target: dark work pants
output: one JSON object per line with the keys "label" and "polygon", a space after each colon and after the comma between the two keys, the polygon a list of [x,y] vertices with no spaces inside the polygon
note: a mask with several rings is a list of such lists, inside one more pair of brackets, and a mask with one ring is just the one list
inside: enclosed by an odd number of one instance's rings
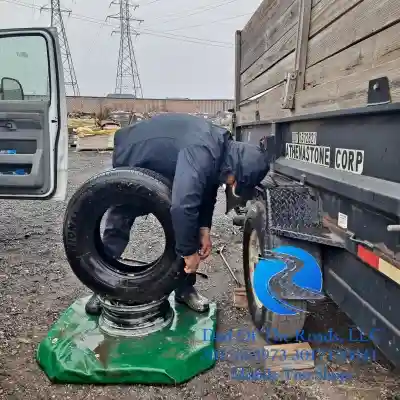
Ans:
{"label": "dark work pants", "polygon": [[[129,242],[130,236],[130,231],[136,218],[143,215],[136,212],[134,206],[125,206],[115,206],[110,208],[107,213],[104,233],[103,236],[103,242],[106,253],[115,258],[120,258]],[[182,270],[182,278],[181,282],[176,290],[177,294],[181,293],[192,286],[196,283],[196,274],[187,274]],[[184,263],[181,264],[184,268]]]}

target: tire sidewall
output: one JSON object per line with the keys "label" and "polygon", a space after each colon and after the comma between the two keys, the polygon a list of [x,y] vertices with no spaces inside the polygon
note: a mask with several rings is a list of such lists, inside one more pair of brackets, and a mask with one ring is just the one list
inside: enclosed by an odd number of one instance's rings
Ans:
{"label": "tire sidewall", "polygon": [[[100,174],[86,182],[73,196],[68,205],[64,223],[64,244],[67,257],[72,269],[78,278],[88,287],[95,292],[120,301],[135,301],[142,303],[155,300],[168,295],[175,289],[182,265],[182,261],[176,257],[174,235],[170,213],[171,197],[171,191],[165,184],[141,171],[117,169]],[[158,261],[146,272],[137,276],[129,275],[118,270],[111,265],[112,261],[106,258],[99,245],[98,241],[100,237],[100,221],[104,214],[111,206],[119,204],[133,204],[133,198],[140,198],[145,200],[147,211],[155,216],[163,227],[166,240],[165,251]]]}
{"label": "tire sidewall", "polygon": [[266,245],[266,228],[267,224],[266,213],[266,207],[262,202],[257,200],[251,203],[249,206],[244,225],[243,234],[243,256],[244,276],[249,310],[257,329],[262,329],[262,327],[259,323],[261,317],[260,313],[263,313],[264,306],[261,308],[257,307],[255,297],[251,283],[249,263],[250,253],[249,255],[250,245],[250,239],[253,231],[256,231],[258,239],[262,258],[264,255],[264,249]]}

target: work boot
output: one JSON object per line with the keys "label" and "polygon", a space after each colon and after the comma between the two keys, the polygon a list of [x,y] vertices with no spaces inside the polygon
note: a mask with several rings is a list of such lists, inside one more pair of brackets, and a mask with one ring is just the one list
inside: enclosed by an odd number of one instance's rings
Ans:
{"label": "work boot", "polygon": [[179,303],[184,304],[192,310],[200,313],[205,312],[209,310],[209,300],[205,297],[198,293],[193,286],[187,286],[184,290],[180,291],[179,290],[175,292],[175,300]]}
{"label": "work boot", "polygon": [[87,314],[95,316],[99,316],[101,313],[101,305],[99,300],[96,294],[93,294],[91,298],[88,301],[85,306],[85,310]]}

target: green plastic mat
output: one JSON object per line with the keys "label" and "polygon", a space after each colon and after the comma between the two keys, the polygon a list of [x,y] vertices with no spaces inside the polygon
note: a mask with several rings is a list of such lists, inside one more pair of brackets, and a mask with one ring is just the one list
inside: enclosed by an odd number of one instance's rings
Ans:
{"label": "green plastic mat", "polygon": [[90,296],[74,302],[51,328],[47,336],[39,345],[37,352],[37,361],[51,381],[69,383],[106,384],[130,384],[134,383],[161,384],[175,384],[184,382],[215,365],[215,359],[209,355],[214,352],[214,341],[209,339],[214,337],[216,326],[216,303],[211,303],[209,312],[202,314],[196,313],[179,304],[175,304],[173,297],[170,297],[170,302],[175,314],[172,325],[160,331],[141,338],[118,338],[105,336],[98,328],[98,317],[86,315],[85,306]]}

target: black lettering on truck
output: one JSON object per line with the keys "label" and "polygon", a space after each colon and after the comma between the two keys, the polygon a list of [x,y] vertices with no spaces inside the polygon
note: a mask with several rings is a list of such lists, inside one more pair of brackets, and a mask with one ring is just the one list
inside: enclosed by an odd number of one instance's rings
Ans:
{"label": "black lettering on truck", "polygon": [[320,146],[306,145],[294,143],[286,143],[286,152],[285,157],[289,159],[297,160],[328,167],[330,166],[330,147]]}
{"label": "black lettering on truck", "polygon": [[335,158],[334,165],[336,169],[357,174],[362,174],[364,166],[364,150],[347,149],[337,148],[335,151]]}

